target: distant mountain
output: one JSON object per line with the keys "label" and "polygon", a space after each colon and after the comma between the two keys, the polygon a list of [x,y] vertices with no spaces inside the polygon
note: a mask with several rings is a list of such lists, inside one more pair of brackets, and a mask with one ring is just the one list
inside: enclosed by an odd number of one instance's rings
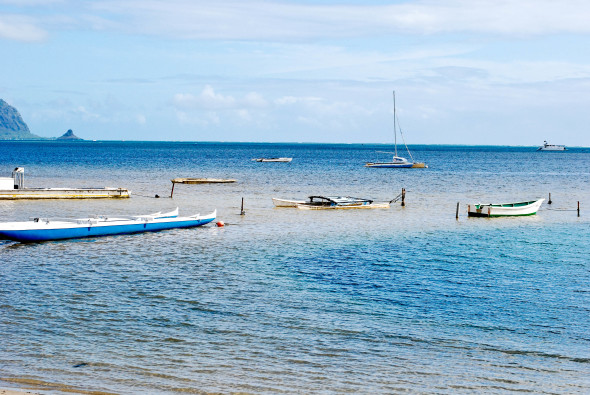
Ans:
{"label": "distant mountain", "polygon": [[0,140],[31,140],[29,139],[37,140],[42,138],[31,133],[28,127],[17,110],[2,99],[0,99]]}
{"label": "distant mountain", "polygon": [[61,136],[56,139],[58,140],[83,140],[83,139],[75,135],[71,129],[68,130],[68,131]]}

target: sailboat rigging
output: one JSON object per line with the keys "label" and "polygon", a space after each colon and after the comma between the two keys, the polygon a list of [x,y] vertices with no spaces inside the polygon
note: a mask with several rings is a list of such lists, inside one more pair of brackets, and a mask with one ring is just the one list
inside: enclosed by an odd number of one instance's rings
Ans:
{"label": "sailboat rigging", "polygon": [[[366,163],[365,167],[390,168],[426,168],[428,167],[425,163],[421,162],[415,162],[411,153],[405,141],[402,131],[400,127],[398,127],[399,122],[397,118],[396,107],[396,102],[395,91],[393,91],[394,117],[394,152],[390,152],[378,151],[377,152],[385,153],[394,154],[392,161],[388,162],[372,162]],[[405,158],[398,156],[397,143],[397,134],[398,128],[403,142],[406,149],[410,157],[411,161],[409,161]]]}

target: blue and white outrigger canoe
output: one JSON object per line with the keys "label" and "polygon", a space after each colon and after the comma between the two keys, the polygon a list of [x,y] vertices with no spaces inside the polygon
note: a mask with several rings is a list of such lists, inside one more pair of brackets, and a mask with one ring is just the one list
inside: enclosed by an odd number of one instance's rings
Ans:
{"label": "blue and white outrigger canoe", "polygon": [[117,217],[98,216],[89,218],[75,219],[61,219],[33,218],[29,221],[0,223],[0,238],[23,242],[31,242],[114,235],[157,231],[176,228],[184,228],[197,227],[214,221],[216,217],[216,210],[210,214],[202,216],[198,214],[186,217],[178,217],[178,209],[167,213],[160,212],[147,215],[135,216],[125,218]]}

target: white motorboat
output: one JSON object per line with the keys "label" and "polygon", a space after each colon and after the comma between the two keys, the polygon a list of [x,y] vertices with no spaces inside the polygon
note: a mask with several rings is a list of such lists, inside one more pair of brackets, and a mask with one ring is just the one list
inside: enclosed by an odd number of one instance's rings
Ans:
{"label": "white motorboat", "polygon": [[563,145],[560,145],[550,144],[546,141],[545,140],[543,146],[540,147],[536,150],[539,151],[565,151],[566,149],[567,148]]}

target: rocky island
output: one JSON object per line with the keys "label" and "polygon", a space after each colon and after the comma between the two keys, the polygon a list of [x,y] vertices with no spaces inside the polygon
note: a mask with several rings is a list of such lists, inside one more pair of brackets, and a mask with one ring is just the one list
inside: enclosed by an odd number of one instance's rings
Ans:
{"label": "rocky island", "polygon": [[68,130],[68,131],[61,136],[57,138],[57,140],[61,140],[78,141],[82,141],[83,139],[75,135],[71,129]]}

